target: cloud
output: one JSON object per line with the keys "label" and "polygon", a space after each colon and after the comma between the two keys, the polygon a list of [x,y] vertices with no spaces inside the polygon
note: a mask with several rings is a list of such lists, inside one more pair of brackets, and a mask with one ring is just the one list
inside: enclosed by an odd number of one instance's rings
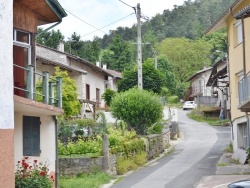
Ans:
{"label": "cloud", "polygon": [[[100,28],[118,20],[134,12],[132,8],[124,4],[118,0],[68,0],[58,0],[67,13],[69,15],[63,19],[62,23],[53,29],[59,29],[64,35],[66,40],[75,32],[82,36],[82,40],[91,40],[95,36],[102,37],[105,33],[108,34],[110,30],[114,30],[119,26],[126,27],[126,26],[130,27],[137,22],[135,15],[132,15],[127,18],[109,26],[102,29],[102,31],[96,31],[95,33],[85,36],[87,34],[96,30],[95,28]],[[172,9],[174,5],[182,5],[185,0],[155,0],[151,1],[147,0],[136,0],[138,1],[130,0],[123,0],[123,2],[136,7],[139,2],[142,13],[150,18],[154,16],[159,13],[162,14],[165,9]],[[48,25],[42,27],[47,29]],[[76,15],[80,19],[75,18]],[[71,15],[72,12],[75,16]]]}

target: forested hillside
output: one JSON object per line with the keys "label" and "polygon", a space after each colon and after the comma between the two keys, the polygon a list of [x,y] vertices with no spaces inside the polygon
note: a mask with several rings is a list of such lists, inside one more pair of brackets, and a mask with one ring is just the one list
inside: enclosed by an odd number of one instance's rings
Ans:
{"label": "forested hillside", "polygon": [[[227,39],[226,34],[223,30],[208,36],[203,36],[205,31],[235,0],[194,0],[196,1],[186,0],[182,6],[175,6],[173,10],[164,10],[162,14],[158,14],[142,24],[142,42],[147,44],[142,46],[142,50],[143,62],[157,54],[158,58],[164,56],[164,64],[167,61],[171,68],[167,70],[161,69],[162,72],[167,71],[173,72],[175,80],[174,81],[175,88],[168,88],[173,93],[177,93],[178,87],[183,91],[183,82],[196,71],[206,66],[213,64],[220,54],[215,53],[215,50],[227,51]],[[61,31],[51,31],[43,33],[38,37],[37,42],[55,49],[61,39],[65,45],[65,51],[86,59],[93,63],[100,60],[102,64],[107,64],[107,67],[121,72],[134,66],[136,66],[137,50],[135,43],[137,38],[137,26],[133,25],[131,28],[125,27],[119,27],[115,30],[111,30],[110,33],[102,38],[95,37],[92,41],[82,41],[79,32],[75,31],[72,35],[73,42],[66,41]],[[173,83],[173,76],[170,78]],[[182,94],[178,94],[180,97],[183,93]],[[148,61],[153,61],[152,59]]]}

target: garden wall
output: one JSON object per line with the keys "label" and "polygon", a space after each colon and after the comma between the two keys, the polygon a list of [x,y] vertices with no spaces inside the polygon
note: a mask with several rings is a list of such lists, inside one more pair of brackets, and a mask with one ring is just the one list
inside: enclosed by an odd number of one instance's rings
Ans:
{"label": "garden wall", "polygon": [[149,143],[148,154],[148,160],[149,160],[158,156],[163,152],[164,152],[164,150],[170,142],[170,131],[168,130],[164,130],[162,134],[160,134],[148,135],[147,138]]}
{"label": "garden wall", "polygon": [[[107,154],[108,158],[108,160],[103,157],[92,158],[90,157],[68,158],[59,158],[59,169],[60,175],[72,176],[81,173],[88,173],[96,170],[103,171],[107,172],[112,175],[116,175],[116,155],[111,155]],[[162,153],[169,143],[170,141],[170,131],[168,130],[164,130],[162,134],[148,135],[145,140],[146,149],[148,154],[148,160],[149,160],[158,156]]]}
{"label": "garden wall", "polygon": [[59,169],[60,175],[72,176],[75,175],[82,173],[87,173],[92,172],[96,170],[103,171],[107,172],[112,175],[116,175],[116,156],[114,155],[110,155],[109,157],[108,164],[109,168],[105,170],[105,166],[107,166],[104,161],[104,157],[100,156],[102,157],[93,158],[89,157],[69,158],[60,158],[59,161]]}

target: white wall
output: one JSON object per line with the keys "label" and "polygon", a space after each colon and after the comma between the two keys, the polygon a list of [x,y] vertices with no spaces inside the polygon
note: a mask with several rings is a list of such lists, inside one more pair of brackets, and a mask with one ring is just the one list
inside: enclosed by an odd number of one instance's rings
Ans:
{"label": "white wall", "polygon": [[[41,152],[40,157],[30,157],[32,161],[36,159],[36,160],[44,162],[48,162],[49,166],[49,170],[55,172],[55,162],[56,156],[55,147],[55,122],[52,116],[40,116],[41,125],[40,126],[40,146]],[[24,114],[19,113],[15,113],[15,131],[14,135],[15,153],[15,164],[23,158],[23,116]]]}
{"label": "white wall", "polygon": [[14,113],[13,90],[13,0],[0,0],[0,29],[1,33],[0,38],[0,71],[1,69],[0,86],[1,90],[0,95],[0,129],[14,129]]}

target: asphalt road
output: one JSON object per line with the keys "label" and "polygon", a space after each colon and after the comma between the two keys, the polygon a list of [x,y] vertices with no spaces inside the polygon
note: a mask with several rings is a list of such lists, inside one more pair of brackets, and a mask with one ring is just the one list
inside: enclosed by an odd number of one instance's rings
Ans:
{"label": "asphalt road", "polygon": [[187,111],[178,110],[178,120],[180,129],[184,134],[183,140],[175,147],[175,151],[148,166],[136,171],[128,176],[118,183],[112,186],[112,188],[190,188],[195,187],[204,176],[214,175],[216,170],[216,164],[223,152],[223,148],[229,144],[230,136],[230,127],[214,127],[207,124],[191,120],[186,117]]}

